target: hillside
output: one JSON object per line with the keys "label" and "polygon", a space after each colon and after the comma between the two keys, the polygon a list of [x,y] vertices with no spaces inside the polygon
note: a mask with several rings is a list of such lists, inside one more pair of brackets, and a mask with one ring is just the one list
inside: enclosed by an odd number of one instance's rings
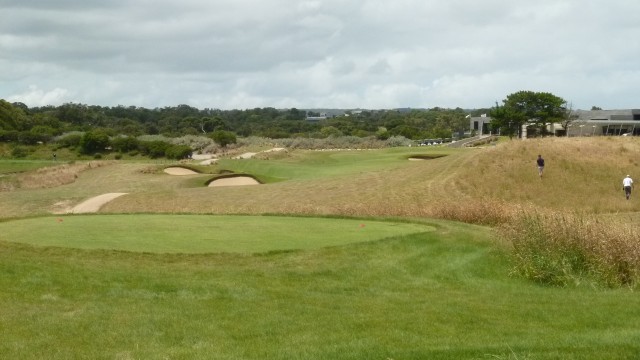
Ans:
{"label": "hillside", "polygon": [[[122,162],[82,172],[74,183],[55,188],[0,193],[3,206],[0,216],[5,217],[50,212],[58,202],[78,202],[86,198],[108,192],[126,192],[130,195],[117,199],[103,208],[104,212],[148,212],[245,213],[249,214],[276,213],[400,216],[432,216],[451,206],[468,206],[498,202],[508,206],[531,205],[542,208],[604,213],[640,212],[640,204],[636,201],[624,202],[620,183],[625,174],[640,175],[640,164],[636,157],[640,150],[640,142],[636,138],[615,138],[556,138],[504,141],[495,146],[469,149],[427,148],[398,148],[387,150],[355,151],[294,151],[279,159],[221,160],[216,168],[252,174],[275,182],[255,187],[209,188],[203,185],[211,176],[206,174],[184,178],[167,176],[160,171],[147,171],[161,165]],[[538,178],[534,160],[541,153],[547,161],[544,179]],[[437,154],[446,156],[424,161],[407,161],[410,156],[418,154]]]}

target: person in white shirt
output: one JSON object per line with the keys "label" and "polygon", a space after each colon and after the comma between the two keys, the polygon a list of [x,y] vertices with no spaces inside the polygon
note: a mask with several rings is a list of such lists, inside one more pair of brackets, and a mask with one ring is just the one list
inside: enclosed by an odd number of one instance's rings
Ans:
{"label": "person in white shirt", "polygon": [[625,192],[626,199],[628,200],[630,199],[631,191],[633,187],[633,181],[629,174],[623,180],[623,189]]}

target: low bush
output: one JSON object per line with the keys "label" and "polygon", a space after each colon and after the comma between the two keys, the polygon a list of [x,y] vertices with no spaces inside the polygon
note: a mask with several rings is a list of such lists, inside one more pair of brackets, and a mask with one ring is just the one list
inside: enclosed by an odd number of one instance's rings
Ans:
{"label": "low bush", "polygon": [[29,151],[26,147],[22,146],[14,146],[11,151],[11,156],[15,158],[23,158],[28,156],[29,155]]}

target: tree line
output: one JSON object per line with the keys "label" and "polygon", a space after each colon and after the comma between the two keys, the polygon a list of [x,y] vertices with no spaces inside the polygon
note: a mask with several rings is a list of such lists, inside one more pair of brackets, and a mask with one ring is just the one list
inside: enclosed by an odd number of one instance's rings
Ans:
{"label": "tree line", "polygon": [[565,100],[550,93],[527,91],[519,91],[508,96],[493,108],[471,110],[439,108],[425,109],[368,110],[346,111],[334,116],[319,116],[319,112],[296,109],[259,108],[240,110],[200,109],[186,105],[150,109],[136,106],[103,106],[69,103],[58,106],[30,107],[22,103],[13,103],[0,99],[0,142],[25,145],[55,142],[62,146],[78,149],[84,154],[93,154],[110,148],[120,152],[135,151],[154,157],[183,158],[189,151],[189,146],[170,144],[161,141],[141,142],[138,138],[144,135],[161,135],[166,138],[176,138],[189,135],[206,136],[222,147],[236,142],[237,137],[259,137],[275,139],[300,138],[321,139],[331,137],[349,136],[362,138],[373,137],[382,141],[393,137],[402,137],[410,140],[451,138],[462,135],[469,127],[468,117],[486,113],[491,115],[491,131],[513,135],[525,124],[544,136],[548,123],[561,122],[565,127],[572,119]]}
{"label": "tree line", "polygon": [[10,103],[0,98],[0,141],[27,144],[50,141],[55,137],[72,132],[100,131],[109,136],[118,136],[163,135],[169,137],[191,135],[218,136],[231,134],[242,137],[254,136],[270,138],[289,138],[302,137],[325,138],[331,136],[356,136],[360,137],[375,136],[379,138],[403,136],[409,139],[440,138],[449,138],[468,129],[467,112],[459,108],[453,109],[378,110],[349,111],[337,116],[330,116],[318,121],[307,121],[308,116],[318,114],[294,108],[289,109],[261,108],[241,110],[200,109],[187,105],[151,109],[132,106],[117,106],[113,107],[68,103],[58,106],[29,107],[21,103]]}

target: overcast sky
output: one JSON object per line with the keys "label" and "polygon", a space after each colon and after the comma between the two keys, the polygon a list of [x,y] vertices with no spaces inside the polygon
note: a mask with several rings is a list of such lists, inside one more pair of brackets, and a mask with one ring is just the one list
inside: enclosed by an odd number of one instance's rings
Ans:
{"label": "overcast sky", "polygon": [[640,0],[189,0],[0,0],[0,98],[33,106],[57,105],[69,102],[109,106],[121,105],[153,108],[186,104],[200,108],[241,109],[258,107],[337,108],[455,107],[470,108],[491,107],[514,91],[525,90],[550,92],[570,102],[574,109],[590,109],[593,105],[608,109],[640,108]]}

